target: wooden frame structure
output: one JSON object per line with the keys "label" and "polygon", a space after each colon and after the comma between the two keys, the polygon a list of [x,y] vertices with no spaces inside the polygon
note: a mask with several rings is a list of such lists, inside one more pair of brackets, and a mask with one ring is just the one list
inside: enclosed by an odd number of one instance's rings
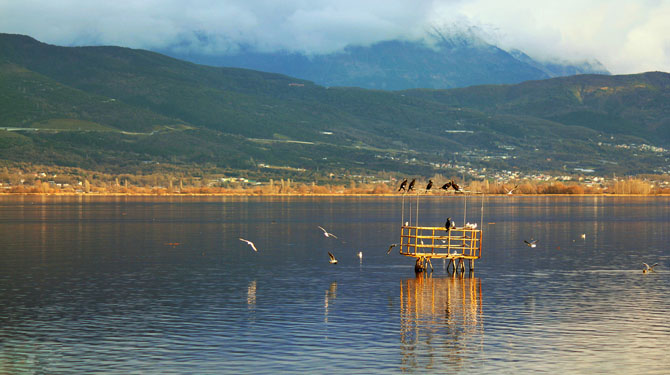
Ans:
{"label": "wooden frame structure", "polygon": [[452,264],[455,271],[459,268],[463,272],[465,268],[464,261],[468,259],[470,271],[474,270],[474,260],[481,258],[483,234],[481,230],[467,227],[456,227],[446,231],[444,227],[424,227],[404,225],[401,229],[400,242],[400,255],[417,258],[416,266],[417,270],[426,268],[426,261],[432,267],[431,259],[449,259],[448,269]]}

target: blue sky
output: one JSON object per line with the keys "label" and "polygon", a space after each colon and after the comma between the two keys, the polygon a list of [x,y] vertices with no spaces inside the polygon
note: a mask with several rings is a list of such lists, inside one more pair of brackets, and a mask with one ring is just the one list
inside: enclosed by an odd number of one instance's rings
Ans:
{"label": "blue sky", "polygon": [[473,30],[486,41],[506,49],[520,49],[537,59],[577,61],[597,59],[616,75],[656,70],[670,72],[670,0],[641,1],[617,0],[564,0],[560,1],[498,0],[442,0],[438,1],[404,0],[149,0],[92,1],[88,0],[0,0],[0,32],[26,34],[48,43],[60,45],[114,45],[150,49],[180,48],[200,53],[218,54],[233,53],[240,44],[252,46],[261,51],[288,50],[310,54],[336,51],[350,44],[363,45],[390,39],[420,40],[435,28],[448,31]]}

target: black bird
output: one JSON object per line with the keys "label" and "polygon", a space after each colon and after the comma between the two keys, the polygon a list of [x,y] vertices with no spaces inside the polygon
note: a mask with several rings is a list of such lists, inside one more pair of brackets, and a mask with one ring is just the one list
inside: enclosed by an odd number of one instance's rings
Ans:
{"label": "black bird", "polygon": [[458,185],[452,180],[451,183],[451,185],[455,191],[460,191],[460,186]]}
{"label": "black bird", "polygon": [[408,187],[407,192],[409,192],[413,190],[415,182],[416,182],[416,179],[413,179],[410,183]]}
{"label": "black bird", "polygon": [[451,187],[452,183],[450,182],[448,182],[444,184],[441,188],[442,189],[447,190]]}
{"label": "black bird", "polygon": [[424,259],[422,258],[417,258],[415,265],[415,273],[420,273],[424,271],[425,271],[426,268],[424,263]]}
{"label": "black bird", "polygon": [[401,184],[398,190],[398,191],[405,190],[405,187],[408,181],[407,179],[404,179]]}
{"label": "black bird", "polygon": [[447,218],[447,220],[445,224],[445,229],[447,233],[449,232],[452,226],[451,218],[449,218],[451,217]]}
{"label": "black bird", "polygon": [[429,181],[426,187],[426,190],[430,190],[432,188],[433,182],[434,181],[430,180]]}

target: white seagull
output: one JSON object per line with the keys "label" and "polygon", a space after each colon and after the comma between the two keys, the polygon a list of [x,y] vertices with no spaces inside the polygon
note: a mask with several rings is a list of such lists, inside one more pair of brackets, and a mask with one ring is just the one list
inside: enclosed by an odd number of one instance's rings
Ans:
{"label": "white seagull", "polygon": [[329,263],[333,264],[337,264],[338,261],[337,260],[331,252],[328,252],[328,254],[330,258]]}
{"label": "white seagull", "polygon": [[333,234],[326,231],[323,227],[319,226],[317,227],[320,228],[323,232],[325,237],[332,237],[337,239],[338,237]]}
{"label": "white seagull", "polygon": [[533,240],[529,241],[525,240],[524,241],[527,245],[528,246],[532,248],[535,248],[537,244],[537,240]]}
{"label": "white seagull", "polygon": [[258,251],[253,242],[242,238],[239,238],[239,240],[240,240],[247,243],[253,250],[257,252]]}
{"label": "white seagull", "polygon": [[645,267],[645,269],[643,269],[643,273],[651,272],[655,272],[654,269],[654,267],[658,265],[658,263],[655,263],[652,265],[651,266],[646,263],[642,263]]}
{"label": "white seagull", "polygon": [[362,252],[358,252],[357,256],[362,260],[363,254]]}
{"label": "white seagull", "polygon": [[390,245],[386,254],[388,255],[391,251],[393,248],[394,247],[398,245],[399,244],[395,243]]}
{"label": "white seagull", "polygon": [[504,189],[508,191],[507,192],[508,195],[512,195],[514,191],[518,188],[518,185],[515,185],[514,188],[507,190],[508,189]]}

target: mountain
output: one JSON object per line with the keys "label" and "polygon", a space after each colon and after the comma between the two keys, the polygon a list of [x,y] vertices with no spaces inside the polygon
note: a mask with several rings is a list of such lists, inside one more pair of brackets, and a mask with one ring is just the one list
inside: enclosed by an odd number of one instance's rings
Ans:
{"label": "mountain", "polygon": [[568,76],[582,74],[591,74],[610,75],[609,71],[597,60],[589,61],[585,61],[580,63],[576,63],[567,61],[551,62],[540,62],[531,58],[523,52],[517,49],[509,51],[509,54],[518,60],[540,70],[546,74],[548,79],[549,78]]}
{"label": "mountain", "polygon": [[398,90],[416,88],[429,88],[442,89],[487,84],[513,84],[525,81],[587,73],[610,74],[598,61],[579,64],[537,62],[519,50],[507,52],[478,38],[472,34],[443,34],[436,31],[428,41],[386,41],[367,46],[349,46],[340,52],[312,55],[285,52],[263,53],[255,52],[249,48],[243,48],[235,54],[225,55],[202,55],[161,51],[174,57],[207,65],[235,67],[278,73],[309,80],[324,86],[360,87],[369,89]]}
{"label": "mountain", "polygon": [[667,170],[668,152],[662,149],[670,146],[670,74],[657,72],[625,76],[583,75],[525,82],[517,85],[488,85],[446,90],[420,89],[391,92],[356,88],[329,88],[288,76],[236,68],[216,68],[182,61],[153,52],[117,47],[60,47],[41,43],[27,36],[0,34],[0,160],[6,163],[32,163],[75,167],[112,173],[144,173],[158,165],[192,175],[211,170],[311,180],[384,171],[415,174],[454,173],[455,164],[482,170],[571,171],[575,168],[594,169],[598,174],[647,173]]}

